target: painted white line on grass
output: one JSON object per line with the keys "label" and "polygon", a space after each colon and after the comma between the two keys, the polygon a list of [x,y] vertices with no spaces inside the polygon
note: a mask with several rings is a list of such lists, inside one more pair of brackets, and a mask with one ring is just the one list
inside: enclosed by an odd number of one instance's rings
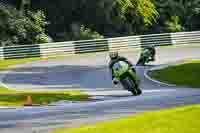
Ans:
{"label": "painted white line on grass", "polygon": [[178,64],[173,64],[175,65],[163,65],[151,68],[144,71],[144,76],[149,80],[158,84],[159,84],[171,87],[175,87],[177,85],[174,84],[170,84],[156,80],[149,76],[148,73],[148,72],[156,70],[160,70],[166,68],[170,66],[174,66]]}
{"label": "painted white line on grass", "polygon": [[172,84],[168,84],[168,83],[161,82],[152,78],[147,74],[148,72],[148,71],[144,73],[146,74],[144,74],[147,79],[158,84],[159,84],[171,87],[175,87],[177,85]]}

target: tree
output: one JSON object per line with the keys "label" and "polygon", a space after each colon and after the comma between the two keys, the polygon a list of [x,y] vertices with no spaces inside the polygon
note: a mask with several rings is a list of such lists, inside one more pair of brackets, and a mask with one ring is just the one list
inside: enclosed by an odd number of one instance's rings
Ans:
{"label": "tree", "polygon": [[69,34],[73,31],[71,25],[78,23],[82,24],[94,31],[96,31],[106,37],[123,36],[133,34],[143,33],[146,30],[157,20],[158,14],[153,3],[149,0],[66,0],[56,0],[58,1],[52,0],[33,0],[32,3],[32,7],[35,7],[37,9],[44,9],[48,15],[47,18],[51,23],[48,27],[48,33],[52,36],[57,40],[62,40],[64,32],[65,33]]}
{"label": "tree", "polygon": [[[136,33],[140,32],[140,30],[143,31],[148,27],[152,25],[156,21],[159,16],[158,12],[157,12],[156,8],[152,2],[151,0],[116,0],[115,2],[116,6],[120,13],[121,18],[129,22],[129,26],[132,26],[129,28],[133,29],[133,32]],[[139,26],[139,30],[138,28]]]}
{"label": "tree", "polygon": [[180,23],[184,28],[186,30],[193,30],[194,25],[199,18],[200,14],[200,0],[156,0],[156,5],[160,14],[163,14],[160,16],[162,16],[160,21],[163,23],[165,23],[165,21],[170,19],[172,15],[173,16],[178,16],[180,19]]}
{"label": "tree", "polygon": [[83,25],[82,25],[80,29],[80,40],[84,40],[95,39],[100,39],[104,38],[104,37],[95,31],[92,31],[92,30],[88,28]]}
{"label": "tree", "polygon": [[45,20],[45,16],[43,12],[41,11],[33,12],[29,11],[27,15],[28,16],[26,16],[19,11],[14,8],[10,6],[8,6],[0,5],[0,45],[6,46],[11,45],[20,45],[27,44],[42,43],[38,37],[38,35],[45,35],[45,24],[46,26]]}
{"label": "tree", "polygon": [[167,28],[166,26],[167,30],[167,31],[172,32],[178,32],[183,31],[183,28],[181,24],[180,23],[180,18],[177,16],[172,16],[170,21],[167,21],[166,24]]}
{"label": "tree", "polygon": [[117,5],[120,11],[121,15],[122,18],[127,19],[126,16],[128,14],[129,14],[134,17],[141,16],[143,19],[145,25],[152,25],[152,23],[156,21],[156,20],[159,15],[157,11],[156,10],[155,6],[152,2],[151,0],[116,0],[115,4]]}
{"label": "tree", "polygon": [[16,0],[16,9],[19,10],[24,10],[24,8],[26,5],[30,5],[31,0]]}

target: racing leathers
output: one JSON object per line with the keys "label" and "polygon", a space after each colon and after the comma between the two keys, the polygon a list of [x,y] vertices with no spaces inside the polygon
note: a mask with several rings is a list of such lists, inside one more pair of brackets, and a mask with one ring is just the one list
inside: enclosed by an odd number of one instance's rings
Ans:
{"label": "racing leathers", "polygon": [[[114,64],[119,61],[123,61],[127,63],[127,65],[128,63],[131,68],[132,68],[133,72],[137,73],[136,72],[136,71],[131,62],[129,61],[124,57],[119,56],[115,59],[112,59],[109,63],[109,69],[111,73],[112,77],[112,81],[113,80],[115,76],[114,76],[112,67],[113,67]],[[114,85],[116,83],[114,80]]]}

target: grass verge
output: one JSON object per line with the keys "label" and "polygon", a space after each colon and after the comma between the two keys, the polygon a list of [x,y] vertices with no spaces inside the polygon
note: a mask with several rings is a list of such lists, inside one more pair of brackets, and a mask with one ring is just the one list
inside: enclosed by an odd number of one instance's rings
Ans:
{"label": "grass verge", "polygon": [[[26,100],[27,95],[32,97],[32,103],[35,104],[40,105],[44,105],[48,104],[52,102],[56,102],[62,100],[81,101],[83,101],[90,100],[88,95],[85,94],[79,91],[49,91],[41,92],[21,91],[17,91],[12,89],[8,89],[4,87],[0,86],[0,106],[23,106]],[[49,58],[44,58],[46,59],[38,58],[19,59],[5,60],[0,60],[0,71],[5,70],[7,70],[14,66],[19,64],[23,64],[35,61],[44,60],[49,60],[54,59],[63,58],[65,57],[51,57]]]}
{"label": "grass verge", "polygon": [[174,48],[187,47],[200,47],[199,44],[194,43],[192,44],[183,44],[169,45],[164,45],[158,46],[156,47],[163,48]]}
{"label": "grass verge", "polygon": [[199,115],[200,111],[200,105],[192,105],[194,106],[190,106],[161,111],[155,112],[146,113],[139,115],[135,116],[131,116],[131,117],[113,121],[101,123],[99,123],[95,125],[88,126],[84,126],[79,128],[69,129],[62,129],[52,132],[55,133],[135,133],[187,133],[198,133],[200,129],[199,123],[200,123]]}
{"label": "grass verge", "polygon": [[0,60],[0,71],[4,70],[8,70],[9,68],[19,64],[23,64],[28,63],[34,61],[40,60],[40,58],[29,58],[25,59],[18,59],[4,60]]}
{"label": "grass verge", "polygon": [[200,74],[200,60],[196,60],[194,61],[186,62],[186,63],[175,66],[168,67],[160,70],[155,70],[148,73],[152,78],[162,82],[184,86],[192,87],[196,88],[200,88],[199,76]]}
{"label": "grass verge", "polygon": [[27,96],[31,96],[32,100],[32,104],[35,105],[45,105],[62,100],[79,101],[85,101],[89,100],[89,96],[80,92],[81,91],[57,91],[47,92],[49,91],[41,92],[36,92],[26,91],[28,92],[22,91],[13,91],[8,89],[2,88],[0,88],[0,106],[23,106],[26,102]]}

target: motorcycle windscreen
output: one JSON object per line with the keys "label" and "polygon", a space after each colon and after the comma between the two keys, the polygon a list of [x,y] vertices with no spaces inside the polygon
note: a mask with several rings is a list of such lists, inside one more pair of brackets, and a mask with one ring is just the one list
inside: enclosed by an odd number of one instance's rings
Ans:
{"label": "motorcycle windscreen", "polygon": [[114,64],[112,70],[113,68],[114,75],[119,78],[120,76],[129,70],[129,64],[127,64],[127,63],[123,61],[120,61]]}

